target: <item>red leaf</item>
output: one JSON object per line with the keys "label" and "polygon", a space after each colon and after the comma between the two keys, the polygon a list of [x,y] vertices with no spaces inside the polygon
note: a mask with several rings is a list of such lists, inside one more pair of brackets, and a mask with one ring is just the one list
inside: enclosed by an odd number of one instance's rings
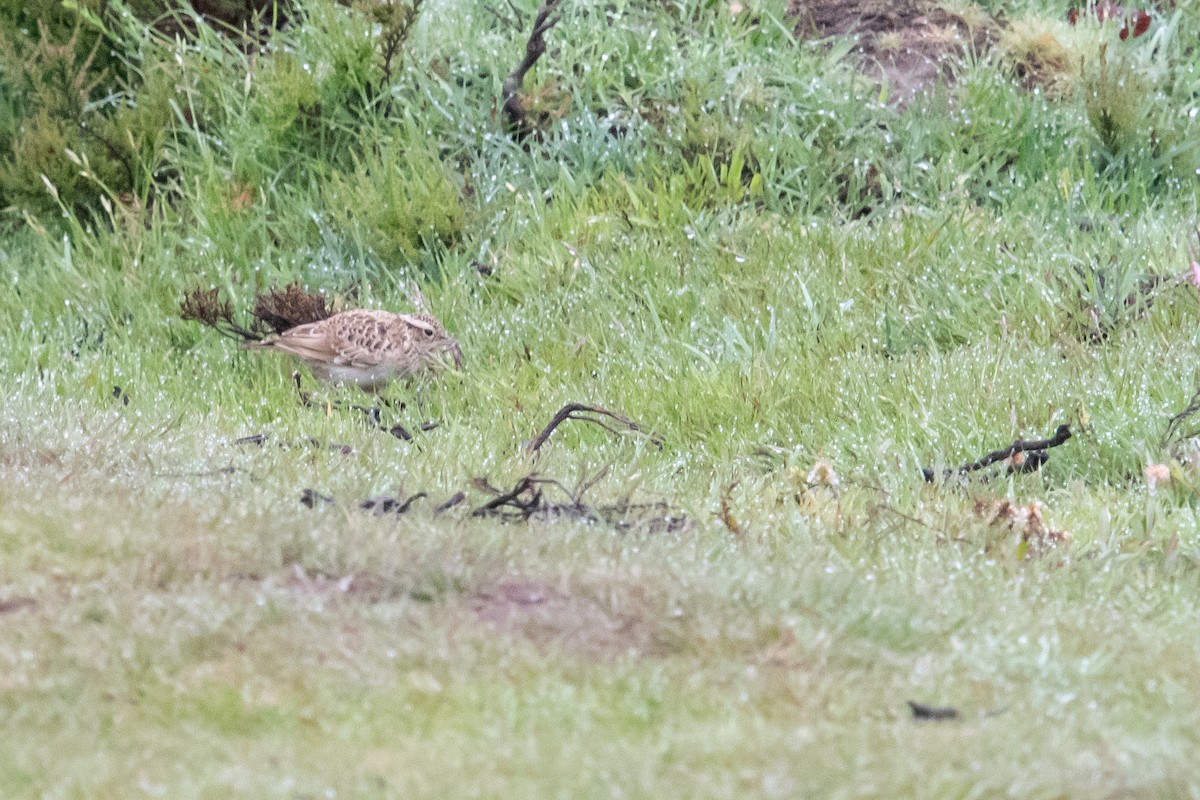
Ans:
{"label": "red leaf", "polygon": [[1133,33],[1134,38],[1139,37],[1146,33],[1150,26],[1151,22],[1151,15],[1144,10],[1138,10],[1134,16],[1135,19]]}
{"label": "red leaf", "polygon": [[1133,22],[1132,33],[1133,38],[1137,38],[1146,33],[1149,28],[1151,21],[1150,14],[1144,10],[1140,9],[1133,12],[1131,16],[1125,18],[1119,31],[1119,36],[1122,41],[1126,40],[1130,35],[1130,22]]}

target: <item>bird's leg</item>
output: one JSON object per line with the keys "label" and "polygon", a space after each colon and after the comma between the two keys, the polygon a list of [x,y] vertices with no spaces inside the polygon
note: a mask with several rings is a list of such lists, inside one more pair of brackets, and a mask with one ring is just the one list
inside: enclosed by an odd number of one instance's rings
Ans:
{"label": "bird's leg", "polygon": [[381,394],[377,396],[381,406],[391,411],[396,411],[403,412],[407,406],[403,401],[397,401],[394,399]]}
{"label": "bird's leg", "polygon": [[303,406],[310,407],[318,404],[313,403],[310,392],[303,391],[301,379],[301,374],[298,370],[292,373],[292,379],[298,393],[299,398]]}
{"label": "bird's leg", "polygon": [[323,408],[327,416],[332,416],[332,412],[335,406],[330,400],[326,399],[324,404],[313,400],[311,393],[305,391],[302,387],[302,380],[300,372],[297,371],[292,374],[293,382],[296,387],[300,401],[305,407],[312,407]]}
{"label": "bird's leg", "polygon": [[333,409],[349,408],[364,413],[374,424],[378,425],[380,420],[380,413],[378,408],[361,406],[347,403],[340,401],[336,403],[327,398],[323,403],[314,400],[311,393],[306,391],[302,387],[302,380],[301,373],[297,371],[292,374],[293,383],[296,387],[300,402],[306,407],[322,408],[328,416],[332,416]]}
{"label": "bird's leg", "polygon": [[[377,413],[380,407],[385,408],[390,412],[403,412],[407,406],[403,401],[398,401],[378,390],[375,395],[378,401]],[[404,441],[410,441],[413,437],[406,427],[398,421],[388,427],[378,421],[378,415],[376,419],[378,428]]]}
{"label": "bird's leg", "polygon": [[423,409],[423,386],[419,383],[418,383],[415,390],[415,397],[417,414],[419,418],[425,417],[425,413]]}
{"label": "bird's leg", "polygon": [[422,385],[416,386],[416,401],[418,416],[422,421],[419,426],[421,431],[429,431],[439,426],[440,422],[436,419],[430,419],[426,417],[423,400],[424,398]]}
{"label": "bird's leg", "polygon": [[381,427],[381,414],[380,409],[376,406],[370,406],[350,405],[349,408],[364,414],[371,423],[377,427]]}

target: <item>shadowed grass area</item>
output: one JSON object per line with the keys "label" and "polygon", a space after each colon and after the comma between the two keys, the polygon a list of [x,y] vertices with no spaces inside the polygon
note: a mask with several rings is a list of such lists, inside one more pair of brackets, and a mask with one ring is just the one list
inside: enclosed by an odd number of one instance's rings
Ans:
{"label": "shadowed grass area", "polygon": [[[111,102],[172,107],[163,143],[136,172],[136,192],[110,191],[78,152],[77,177],[103,200],[41,196],[58,215],[11,195],[0,240],[0,380],[0,720],[0,796],[223,797],[1191,797],[1196,783],[1198,560],[1195,446],[1162,438],[1197,389],[1200,293],[1188,279],[1196,241],[1195,3],[1156,16],[1146,37],[1120,40],[1115,22],[1061,23],[1058,5],[986,3],[1021,23],[1018,44],[958,59],[952,80],[900,108],[858,72],[850,43],[805,41],[781,4],[570,4],[524,89],[542,127],[519,144],[496,113],[501,82],[520,57],[535,8],[491,10],[469,1],[422,7],[398,61],[381,63],[377,9],[312,0],[261,43],[195,19],[169,37],[127,15],[85,17],[128,71]],[[260,291],[295,281],[341,305],[430,310],[462,345],[465,369],[387,391],[379,428],[345,405],[374,402],[357,390],[304,383],[317,402],[299,403],[289,361],[249,352],[178,315],[185,291],[217,288],[243,313]],[[1040,471],[922,480],[1014,442],[1050,436],[1062,424],[1074,432]],[[601,406],[634,419],[652,437],[568,421],[534,454],[528,442],[569,402]],[[532,473],[549,480],[525,521],[486,514],[485,504]],[[1120,74],[1154,89],[1158,102],[1086,89]],[[906,701],[956,708],[954,721],[916,722]],[[361,500],[419,495],[403,513],[373,513]],[[1045,33],[1073,60],[1033,61]],[[1172,476],[1149,487],[1143,470],[1158,463]],[[409,442],[385,433],[396,422],[415,434]]]}

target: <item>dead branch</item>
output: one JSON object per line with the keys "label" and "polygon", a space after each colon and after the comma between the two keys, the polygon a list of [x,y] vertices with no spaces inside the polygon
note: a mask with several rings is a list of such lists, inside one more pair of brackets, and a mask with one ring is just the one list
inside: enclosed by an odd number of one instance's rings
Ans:
{"label": "dead branch", "polygon": [[540,503],[542,494],[539,490],[534,490],[534,476],[528,475],[518,480],[511,490],[500,493],[483,505],[472,511],[471,517],[481,517],[499,513],[505,506],[514,509],[520,516],[526,519],[536,510]]}
{"label": "dead branch", "polygon": [[252,322],[248,327],[236,321],[230,301],[222,297],[218,288],[206,290],[197,288],[186,292],[180,307],[180,317],[186,321],[195,321],[216,331],[221,335],[240,341],[261,341],[267,333],[279,334],[296,326],[325,319],[333,313],[322,295],[305,291],[299,283],[292,283],[281,289],[272,289],[256,294]]}
{"label": "dead branch", "polygon": [[[996,463],[1011,459],[1010,471],[1030,471],[1038,468],[1045,463],[1048,458],[1046,450],[1063,444],[1073,436],[1068,423],[1059,426],[1054,435],[1046,439],[1031,441],[1016,440],[1008,447],[991,452],[976,461],[967,463],[953,469],[946,469],[943,476],[962,475],[983,469]],[[937,477],[935,471],[922,466],[921,470],[926,482],[933,483]]]}
{"label": "dead branch", "polygon": [[720,498],[720,504],[717,516],[724,526],[735,538],[740,539],[744,537],[744,530],[732,510],[732,492],[739,485],[740,481],[734,480],[722,487]]}
{"label": "dead branch", "polygon": [[234,318],[231,304],[228,300],[221,298],[219,289],[204,290],[197,288],[186,292],[180,307],[180,318],[186,321],[195,321],[216,331],[221,335],[239,341],[260,341],[263,337],[262,333],[239,325]]}
{"label": "dead branch", "polygon": [[332,310],[327,306],[325,297],[319,294],[306,292],[298,282],[292,282],[282,289],[273,289],[256,295],[253,315],[254,319],[269,328],[273,333],[280,334],[297,326],[323,320],[331,316]]}
{"label": "dead branch", "polygon": [[459,491],[442,503],[437,506],[434,511],[435,515],[441,514],[463,502],[467,498],[464,492]]}
{"label": "dead branch", "polygon": [[[583,494],[597,484],[607,473],[607,468],[602,468],[594,476],[582,478],[574,490],[555,479],[544,478],[532,473],[520,478],[509,491],[498,490],[483,478],[476,478],[473,483],[476,488],[492,496],[490,500],[470,513],[475,517],[495,517],[505,521],[527,521],[533,518],[548,520],[564,518],[593,523],[604,523],[620,530],[628,530],[638,527],[648,532],[675,532],[689,528],[694,522],[685,514],[672,512],[664,502],[634,503],[628,498],[612,503],[593,505],[584,502]],[[544,487],[552,488],[565,495],[569,502],[553,502],[547,498]],[[460,499],[458,494],[452,500]]]}
{"label": "dead branch", "polygon": [[955,707],[938,707],[917,702],[909,699],[907,703],[914,719],[945,721],[959,719],[960,713]]}
{"label": "dead branch", "polygon": [[[648,533],[677,532],[689,529],[695,524],[686,513],[674,511],[663,501],[634,503],[628,496],[612,503],[590,504],[584,502],[583,494],[595,486],[608,472],[607,466],[591,476],[583,476],[573,490],[561,481],[531,473],[518,479],[511,489],[504,491],[497,489],[485,478],[477,478],[472,481],[474,488],[492,496],[487,502],[471,511],[470,516],[494,518],[506,522],[526,522],[532,519],[548,521],[567,519],[591,523],[603,523],[622,531],[638,529]],[[368,498],[357,503],[358,509],[376,514],[403,514],[410,510],[415,500],[428,497],[425,492],[417,492],[407,497],[385,496]],[[301,493],[300,500],[309,509],[335,505],[335,499],[308,488]],[[432,509],[432,514],[437,516],[462,503],[467,495],[460,491]],[[548,498],[546,490],[564,495],[568,502],[555,502]]]}
{"label": "dead branch", "polygon": [[523,138],[533,131],[534,127],[530,121],[520,95],[525,77],[546,50],[544,35],[552,27],[560,21],[561,15],[556,13],[562,0],[544,0],[537,13],[532,31],[526,43],[526,54],[516,68],[507,75],[502,87],[503,99],[503,110],[518,138]]}
{"label": "dead branch", "polygon": [[361,509],[372,512],[378,515],[389,514],[401,515],[407,512],[414,501],[428,496],[425,492],[418,492],[403,500],[393,496],[382,496],[365,499],[358,504]]}
{"label": "dead branch", "polygon": [[[625,431],[647,434],[652,443],[661,448],[663,440],[655,434],[646,431],[635,422],[621,414],[596,406],[591,406],[575,403],[571,403],[566,405],[556,413],[547,426],[526,445],[526,453],[537,452],[546,442],[559,425],[568,420],[577,420],[593,423],[617,435]],[[619,430],[602,421],[604,416],[620,424],[624,430]]]}
{"label": "dead branch", "polygon": [[332,497],[321,495],[311,488],[306,488],[301,492],[300,502],[307,507],[311,509],[319,505],[328,505],[334,502]]}
{"label": "dead branch", "polygon": [[[1165,448],[1177,434],[1179,426],[1200,411],[1200,388],[1198,388],[1191,398],[1187,406],[1180,412],[1169,419],[1167,428],[1159,445]],[[1185,439],[1190,439],[1200,435],[1200,428],[1181,437]]]}
{"label": "dead branch", "polygon": [[[386,495],[364,499],[357,504],[362,511],[369,511],[377,515],[390,514],[400,515],[406,513],[416,500],[427,497],[426,492],[418,492],[405,499],[393,496]],[[306,488],[301,493],[300,502],[310,509],[319,506],[326,506],[335,504],[334,498],[319,493],[311,488]]]}
{"label": "dead branch", "polygon": [[242,445],[253,444],[261,447],[268,440],[269,436],[267,433],[259,433],[237,438],[234,442],[235,445]]}

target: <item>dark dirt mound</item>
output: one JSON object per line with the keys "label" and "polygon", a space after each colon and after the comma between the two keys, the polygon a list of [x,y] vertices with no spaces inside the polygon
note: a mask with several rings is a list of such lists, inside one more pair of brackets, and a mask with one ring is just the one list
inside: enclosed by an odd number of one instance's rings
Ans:
{"label": "dark dirt mound", "polygon": [[858,36],[857,52],[864,56],[862,71],[887,82],[889,103],[904,104],[925,89],[951,77],[950,66],[966,53],[981,55],[991,47],[997,36],[997,25],[983,10],[956,13],[925,0],[791,0],[787,13],[795,20],[795,32],[800,38],[810,39],[840,36]]}

